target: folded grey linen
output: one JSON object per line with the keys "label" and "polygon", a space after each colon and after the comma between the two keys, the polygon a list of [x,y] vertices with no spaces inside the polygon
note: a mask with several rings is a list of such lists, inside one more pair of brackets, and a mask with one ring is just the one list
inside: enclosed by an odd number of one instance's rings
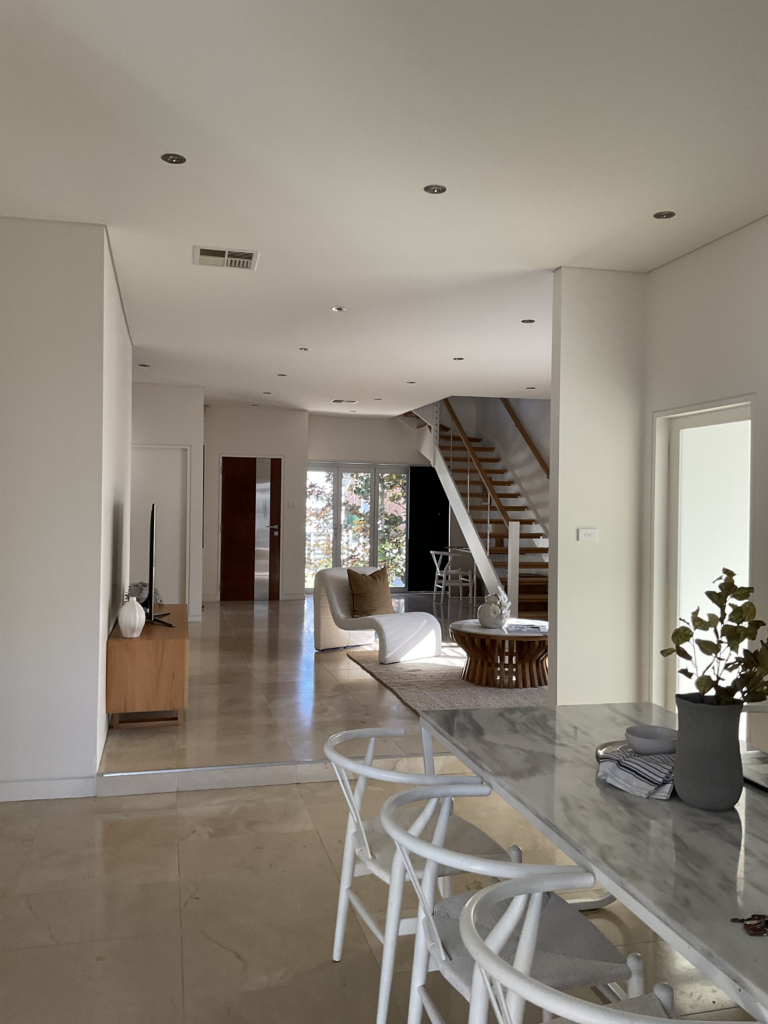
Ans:
{"label": "folded grey linen", "polygon": [[610,784],[629,793],[645,798],[666,800],[670,798],[673,790],[674,754],[641,755],[627,746],[607,752],[600,756],[597,777]]}

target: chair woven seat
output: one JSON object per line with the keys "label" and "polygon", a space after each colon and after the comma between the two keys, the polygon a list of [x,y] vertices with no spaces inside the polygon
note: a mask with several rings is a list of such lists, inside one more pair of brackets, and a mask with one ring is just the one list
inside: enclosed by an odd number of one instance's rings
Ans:
{"label": "chair woven seat", "polygon": [[[553,893],[545,895],[531,977],[561,991],[628,980],[631,972],[620,952],[599,930],[575,908]],[[475,893],[467,892],[452,896],[439,902],[435,907],[433,919],[448,959],[438,961],[441,973],[469,1001],[475,963],[462,942],[459,929],[459,917],[464,906]],[[484,938],[500,919],[509,904],[507,899],[493,905],[478,921],[478,930]],[[501,958],[512,964],[516,950],[521,924],[499,954]]]}
{"label": "chair woven seat", "polygon": [[[481,829],[454,813],[448,824],[446,843],[451,849],[461,852],[501,860],[508,863],[509,857],[506,851]],[[388,883],[396,845],[386,833],[379,816],[364,820],[363,824],[372,857],[371,862],[366,859],[361,844],[356,843],[356,851],[361,859],[365,859],[372,872]],[[422,808],[413,806],[402,809],[399,820],[408,828],[416,819]],[[439,877],[460,874],[461,870],[441,865],[438,870]],[[414,856],[411,861],[419,878],[423,874],[424,862],[422,858]],[[435,823],[434,818],[424,830],[423,836],[428,842],[433,838]]]}

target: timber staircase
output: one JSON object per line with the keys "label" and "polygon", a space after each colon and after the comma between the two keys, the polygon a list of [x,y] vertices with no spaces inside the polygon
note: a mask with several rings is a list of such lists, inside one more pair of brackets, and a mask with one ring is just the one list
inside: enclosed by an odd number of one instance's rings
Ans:
{"label": "timber staircase", "polygon": [[[510,522],[520,524],[518,604],[520,617],[548,618],[548,564],[549,542],[544,525],[526,502],[516,481],[506,467],[494,443],[490,439],[467,435],[448,399],[440,403],[439,423],[433,424],[433,431],[437,428],[437,446],[480,542],[485,550],[501,586],[508,588],[508,571]],[[526,443],[533,444],[524,433]]]}

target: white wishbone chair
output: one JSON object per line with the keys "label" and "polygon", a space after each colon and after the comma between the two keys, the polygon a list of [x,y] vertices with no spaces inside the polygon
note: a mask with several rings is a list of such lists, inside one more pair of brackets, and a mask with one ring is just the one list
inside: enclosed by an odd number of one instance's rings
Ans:
{"label": "white wishbone chair", "polygon": [[[386,1024],[398,936],[415,933],[417,917],[400,917],[406,870],[393,842],[382,827],[380,816],[362,819],[362,807],[368,781],[375,780],[409,786],[433,787],[451,784],[455,791],[475,790],[477,795],[488,795],[488,786],[477,792],[477,778],[473,775],[439,775],[435,774],[431,737],[422,730],[424,774],[403,772],[375,767],[373,763],[376,739],[405,735],[403,728],[372,728],[346,731],[331,736],[324,747],[325,754],[332,763],[349,809],[341,875],[333,954],[333,961],[341,960],[349,903],[383,946],[377,1017],[377,1024]],[[506,852],[483,831],[455,814],[448,829],[449,842],[464,852],[492,858],[506,858]],[[351,890],[353,877],[374,875],[389,886],[386,920],[383,932],[359,896]],[[368,740],[367,752],[362,762],[345,756],[338,749],[339,745],[354,740]],[[443,896],[451,893],[451,876],[463,870],[444,865],[437,870],[436,879]],[[410,867],[414,877],[419,878],[422,868],[418,863]],[[353,788],[349,775],[358,776]]]}
{"label": "white wishbone chair", "polygon": [[[501,882],[473,895],[461,911],[460,932],[463,943],[475,962],[478,974],[486,987],[499,1024],[522,1024],[527,1002],[539,1008],[551,1024],[657,1024],[658,1018],[674,1018],[674,992],[668,984],[657,984],[651,992],[602,1006],[565,993],[532,976],[531,963],[535,967],[538,935],[543,917],[541,909],[542,896],[525,879]],[[511,963],[506,955],[504,947],[511,930],[513,916],[520,920],[524,918],[517,954]],[[692,1020],[689,1024],[704,1024]]]}
{"label": "white wishbone chair", "polygon": [[[611,1001],[644,994],[643,959],[635,952],[627,958],[575,908],[554,894],[554,890],[580,890],[594,887],[594,875],[580,867],[523,864],[519,848],[512,846],[505,863],[463,853],[450,846],[449,826],[454,797],[485,795],[491,790],[485,785],[458,787],[450,784],[413,789],[391,796],[381,809],[381,823],[397,846],[419,900],[419,926],[416,933],[408,1017],[408,1024],[420,1024],[425,1009],[432,1024],[445,1024],[425,986],[428,970],[438,970],[469,1003],[469,1024],[486,1024],[490,995],[459,933],[459,916],[474,893],[466,892],[435,901],[437,873],[444,866],[493,878],[513,879],[528,892],[536,892],[542,907],[539,944],[534,961],[524,960],[533,975],[563,990],[595,986]],[[525,957],[530,946],[522,921],[523,907],[518,904],[504,918],[503,957]],[[426,801],[426,807],[409,828],[408,805]],[[423,831],[430,818],[437,818],[431,842],[423,837]],[[420,857],[426,864],[419,878],[414,870],[413,857]],[[494,925],[507,908],[500,906],[489,924]],[[620,987],[619,982],[627,982],[627,991]]]}

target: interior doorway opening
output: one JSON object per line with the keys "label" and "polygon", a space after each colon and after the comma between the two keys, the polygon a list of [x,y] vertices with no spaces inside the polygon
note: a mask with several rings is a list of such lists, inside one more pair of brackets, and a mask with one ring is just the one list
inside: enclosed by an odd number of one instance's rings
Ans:
{"label": "interior doorway opening", "polygon": [[668,644],[669,635],[682,619],[689,624],[693,612],[698,608],[703,616],[716,609],[704,595],[725,567],[734,571],[740,586],[751,584],[751,403],[745,402],[733,406],[666,417],[657,433],[657,491],[656,518],[657,544],[656,565],[654,651],[654,699],[673,709],[675,694],[695,691],[695,682],[677,671],[688,666],[672,657],[662,665],[657,651]]}
{"label": "interior doorway opening", "polygon": [[224,456],[221,465],[220,601],[251,601],[280,600],[280,559],[282,463],[280,458],[232,457]]}

